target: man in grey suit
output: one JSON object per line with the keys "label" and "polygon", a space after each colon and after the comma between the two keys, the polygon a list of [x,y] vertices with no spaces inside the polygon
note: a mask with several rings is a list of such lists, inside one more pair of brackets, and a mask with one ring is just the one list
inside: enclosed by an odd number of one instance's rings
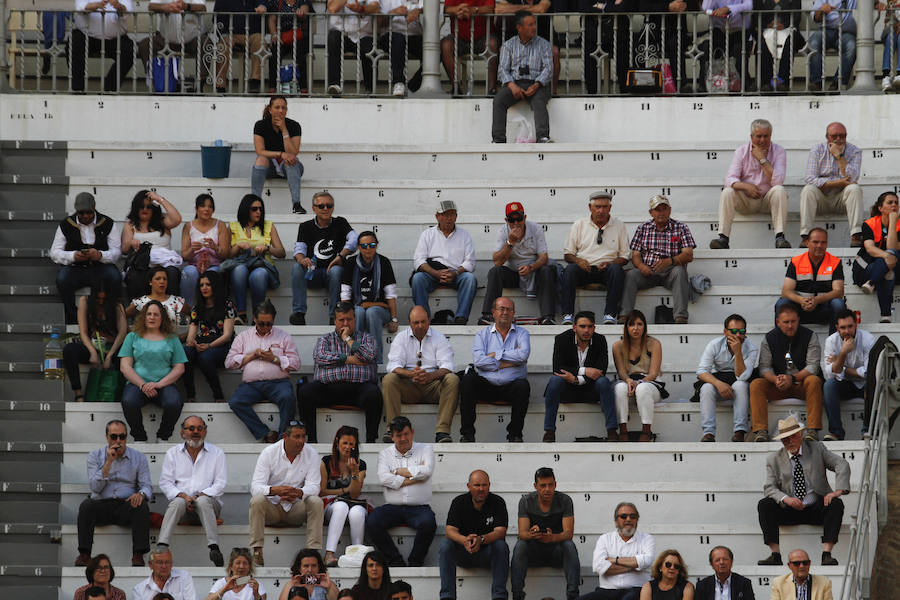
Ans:
{"label": "man in grey suit", "polygon": [[[839,497],[850,492],[850,467],[846,460],[827,449],[823,443],[803,438],[804,424],[800,422],[794,414],[778,422],[779,433],[774,439],[782,441],[784,447],[767,457],[767,475],[764,491],[765,497],[758,502],[758,515],[765,542],[770,548],[771,554],[768,558],[758,561],[758,565],[782,565],[779,542],[779,525],[811,524],[824,526],[822,565],[838,565],[837,560],[830,554],[838,538],[844,507]],[[833,491],[826,477],[826,469],[835,472],[837,489]]]}

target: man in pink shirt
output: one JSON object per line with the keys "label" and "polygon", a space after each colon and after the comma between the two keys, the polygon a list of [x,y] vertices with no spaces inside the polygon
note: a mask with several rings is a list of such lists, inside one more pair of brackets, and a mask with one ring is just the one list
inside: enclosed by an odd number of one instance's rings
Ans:
{"label": "man in pink shirt", "polygon": [[743,214],[770,211],[775,238],[775,248],[791,248],[790,243],[784,238],[784,225],[787,217],[788,195],[783,185],[786,171],[786,153],[783,147],[771,142],[772,126],[767,120],[758,119],[751,123],[750,142],[737,148],[727,174],[720,198],[718,238],[712,240],[708,246],[712,249],[728,249],[732,224],[736,210]]}
{"label": "man in pink shirt", "polygon": [[[254,311],[255,327],[244,331],[235,337],[225,361],[225,368],[243,370],[242,382],[229,401],[230,408],[247,427],[256,439],[270,443],[277,441],[289,422],[294,418],[295,400],[289,376],[291,371],[299,369],[300,361],[296,346],[290,334],[274,326],[276,310],[269,300],[265,300]],[[269,401],[279,405],[280,419],[279,431],[270,431],[253,410],[253,405],[264,401]]]}

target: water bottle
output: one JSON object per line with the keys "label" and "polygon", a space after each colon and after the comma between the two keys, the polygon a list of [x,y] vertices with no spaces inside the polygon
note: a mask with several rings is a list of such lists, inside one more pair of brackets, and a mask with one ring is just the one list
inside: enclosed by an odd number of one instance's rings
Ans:
{"label": "water bottle", "polygon": [[65,371],[63,367],[63,348],[58,333],[52,333],[49,340],[45,346],[43,358],[43,373],[44,379],[57,380],[62,380],[65,376]]}
{"label": "water bottle", "polygon": [[312,263],[311,267],[307,269],[305,276],[306,280],[312,280],[314,276],[314,274],[316,267],[316,262],[317,262],[315,257],[311,258]]}

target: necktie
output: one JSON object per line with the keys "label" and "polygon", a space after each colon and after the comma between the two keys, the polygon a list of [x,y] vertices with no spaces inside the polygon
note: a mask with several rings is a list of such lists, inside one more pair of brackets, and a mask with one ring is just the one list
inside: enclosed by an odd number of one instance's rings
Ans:
{"label": "necktie", "polygon": [[800,461],[800,454],[792,456],[792,458],[795,462],[793,472],[793,482],[794,494],[798,499],[803,500],[807,493],[804,471]]}

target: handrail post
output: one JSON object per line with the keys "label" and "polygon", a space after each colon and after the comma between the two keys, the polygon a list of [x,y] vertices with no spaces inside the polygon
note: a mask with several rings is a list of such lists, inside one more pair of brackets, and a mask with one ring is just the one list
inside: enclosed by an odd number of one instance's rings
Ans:
{"label": "handrail post", "polygon": [[423,98],[443,98],[448,96],[441,86],[440,69],[440,30],[442,22],[440,15],[440,5],[439,0],[424,0],[423,21],[423,46],[422,69],[422,83],[420,89],[410,97]]}
{"label": "handrail post", "polygon": [[4,93],[13,91],[9,85],[9,77],[10,67],[8,63],[7,36],[7,25],[9,18],[6,0],[0,0],[0,92]]}
{"label": "handrail post", "polygon": [[874,0],[858,0],[856,15],[857,34],[856,39],[857,57],[855,71],[855,82],[848,92],[852,94],[871,94],[882,93],[875,83],[874,72],[875,65],[874,58],[874,25],[872,16],[874,11]]}

